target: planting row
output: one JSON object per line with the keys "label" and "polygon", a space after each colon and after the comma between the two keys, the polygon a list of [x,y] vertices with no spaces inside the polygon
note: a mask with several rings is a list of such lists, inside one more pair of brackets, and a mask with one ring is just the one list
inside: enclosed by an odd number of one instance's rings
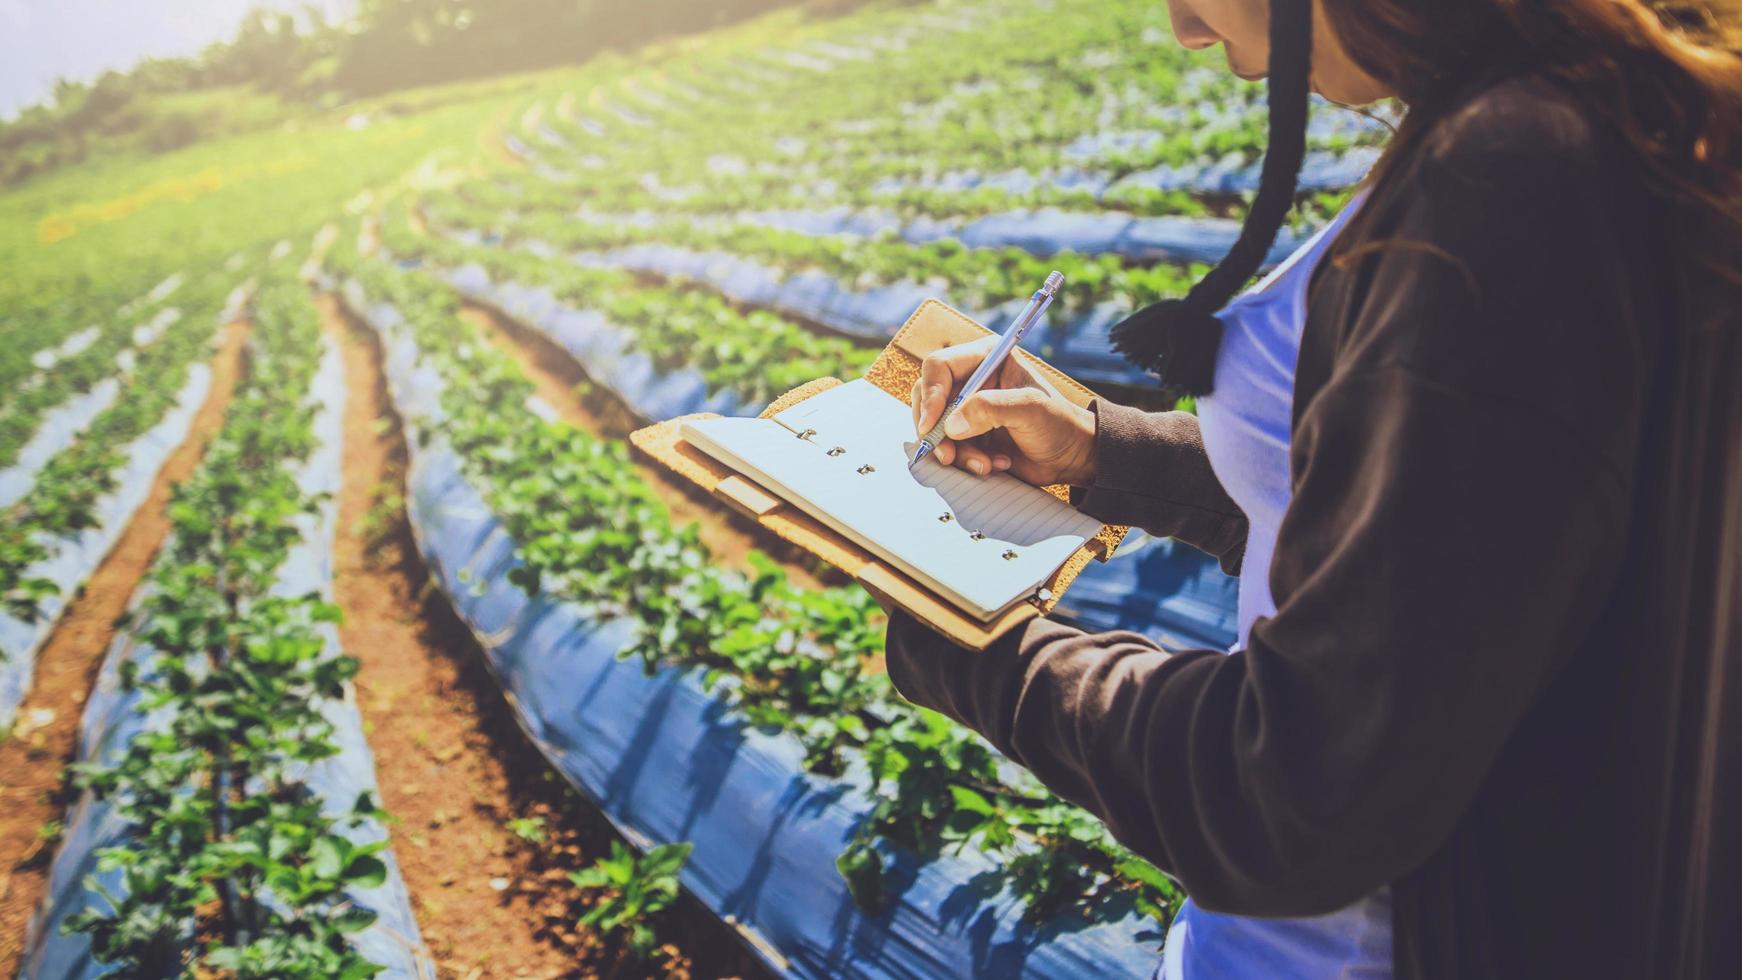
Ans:
{"label": "planting row", "polygon": [[[54,366],[45,368],[42,376],[49,379],[31,386],[9,405],[0,423],[0,508],[10,507],[28,492],[42,468],[110,406],[139,364],[139,355],[158,341],[182,315],[176,307],[165,307],[132,328],[101,333],[98,327],[81,332],[74,340],[90,339],[88,346],[80,346]],[[121,343],[109,342],[119,335]]]}
{"label": "planting row", "polygon": [[[742,313],[705,287],[642,288],[628,271],[548,262],[504,249],[477,248],[415,231],[400,211],[397,220],[388,220],[382,227],[382,244],[399,258],[426,259],[450,269],[481,261],[492,276],[551,289],[559,300],[608,320],[628,343],[615,345],[614,354],[629,346],[647,355],[646,366],[630,365],[620,392],[650,399],[646,416],[656,419],[699,409],[677,400],[666,389],[699,390],[700,404],[723,414],[753,413],[773,398],[822,373],[853,377],[867,367],[876,353],[838,337],[820,336],[776,315],[761,311]],[[670,384],[666,379],[679,370],[691,372],[686,380]]]}
{"label": "planting row", "polygon": [[28,459],[32,470],[18,499],[6,506],[0,533],[0,732],[7,728],[31,681],[35,656],[73,594],[106,555],[144,499],[156,473],[182,439],[211,382],[206,360],[216,326],[231,319],[236,308],[223,302],[228,289],[233,300],[241,296],[220,279],[184,288],[179,299],[184,311],[136,355],[99,411],[81,425],[58,426],[44,446],[46,459]]}
{"label": "planting row", "polygon": [[657,247],[749,260],[788,273],[818,270],[857,290],[909,281],[944,288],[966,306],[980,310],[1029,294],[1053,267],[1065,273],[1065,285],[1054,305],[1064,319],[1075,318],[1110,297],[1124,297],[1137,305],[1187,289],[1197,268],[1164,264],[1142,267],[1127,265],[1114,255],[1056,254],[1043,258],[1019,247],[972,248],[949,236],[919,243],[839,234],[813,234],[768,225],[666,221],[651,225],[635,223],[595,224],[577,219],[574,213],[536,207],[510,210],[480,187],[459,195],[431,200],[423,210],[433,227],[488,233],[510,244],[535,242],[566,253]]}
{"label": "planting row", "polygon": [[[604,244],[654,240],[672,244],[721,245],[763,229],[813,236],[881,239],[918,246],[947,242],[952,248],[993,251],[1015,249],[1043,258],[1069,252],[1091,257],[1108,270],[1159,263],[1213,262],[1226,252],[1238,236],[1239,222],[1228,218],[1193,216],[1138,217],[1122,211],[1013,211],[972,218],[908,216],[887,208],[787,208],[692,214],[667,211],[601,211],[572,205],[577,196],[569,186],[532,173],[466,186],[458,194],[432,196],[431,209],[471,223],[562,217],[567,225],[578,221]],[[1285,231],[1272,248],[1271,262],[1279,261],[1297,246],[1301,236]],[[1141,272],[1124,272],[1139,279],[1139,287],[1185,287],[1183,278],[1149,284]],[[922,250],[905,254],[924,271],[938,259]],[[875,275],[903,258],[898,248],[870,270]],[[1328,195],[1322,203],[1328,207],[1341,200],[1341,195]]]}
{"label": "planting row", "polygon": [[37,978],[219,974],[241,978],[308,978],[431,975],[375,802],[373,767],[347,687],[357,663],[338,649],[330,575],[344,390],[339,351],[322,337],[304,287],[282,279],[263,289],[246,354],[246,374],[198,470],[173,492],[171,536],[133,601],[129,624],[113,645],[85,713],[76,780],[86,793],[70,815],[51,873],[49,894],[34,921],[25,974]]}
{"label": "planting row", "polygon": [[[1111,256],[1087,257],[1066,253],[1043,260],[1019,249],[968,249],[949,238],[918,247],[882,240],[824,236],[745,226],[724,233],[731,249],[699,250],[654,241],[603,250],[581,250],[568,254],[574,264],[655,274],[670,282],[704,284],[734,302],[771,309],[869,344],[883,344],[917,304],[929,295],[943,298],[986,323],[1002,323],[1052,268],[1064,271],[1067,286],[1041,326],[1024,343],[1073,376],[1092,385],[1151,387],[1153,381],[1110,350],[1105,332],[1131,308],[1119,299],[1137,303],[1161,295],[1180,271],[1171,265],[1140,269],[1119,266]],[[491,225],[526,237],[508,239],[462,227],[451,234],[462,244],[494,246],[517,241],[523,251],[545,259],[567,253],[572,243],[638,237],[646,230],[627,225],[609,229],[540,218],[525,224],[511,220]],[[434,229],[440,232],[451,214],[447,209],[436,209]],[[482,247],[469,253],[487,265],[514,260],[482,258]],[[925,275],[926,268],[948,268],[953,274]]]}
{"label": "planting row", "polygon": [[[28,359],[30,371],[14,379],[0,399],[0,489],[0,507],[17,499],[4,497],[16,479],[13,472],[32,465],[32,452],[40,456],[44,442],[53,440],[54,433],[83,425],[114,396],[113,385],[104,385],[117,374],[131,369],[140,351],[152,345],[181,312],[165,302],[180,284],[180,277],[173,277],[151,292],[117,309],[106,310],[101,323],[84,326],[52,346],[36,350]],[[61,312],[63,320],[77,323],[89,301],[81,298],[69,301]],[[9,344],[28,349],[30,331],[20,331],[17,336],[8,335]]]}
{"label": "planting row", "polygon": [[[382,333],[395,402],[413,431],[412,513],[423,551],[458,610],[478,634],[523,720],[558,767],[636,838],[696,841],[685,883],[716,910],[756,929],[775,949],[771,962],[817,976],[865,959],[858,973],[933,972],[939,962],[967,971],[988,949],[967,934],[990,932],[997,955],[1017,955],[1028,920],[1051,930],[1081,929],[1081,939],[1021,953],[1085,967],[1110,956],[1122,972],[1143,958],[1141,909],[1164,922],[1178,895],[1164,878],[1112,842],[1099,823],[1000,763],[983,741],[939,716],[900,701],[874,664],[882,643],[881,616],[861,589],[798,589],[774,564],[758,559],[749,572],[719,567],[690,527],[677,528],[618,444],[596,440],[528,406],[530,385],[459,316],[448,288],[418,272],[337,252],[329,260],[353,301]],[[779,900],[775,881],[817,897],[800,908]]]}
{"label": "planting row", "polygon": [[161,303],[180,286],[180,275],[161,281],[147,291],[117,283],[98,289],[72,289],[33,296],[27,304],[7,310],[0,326],[9,342],[0,352],[0,417],[9,412],[19,396],[33,391],[37,386],[55,381],[48,369],[62,365],[85,352],[123,321],[144,314],[149,306]]}

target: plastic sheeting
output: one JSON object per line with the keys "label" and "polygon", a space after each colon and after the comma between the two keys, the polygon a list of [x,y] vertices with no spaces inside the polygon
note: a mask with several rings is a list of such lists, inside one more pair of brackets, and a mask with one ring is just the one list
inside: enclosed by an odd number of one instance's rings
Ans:
{"label": "plastic sheeting", "polygon": [[[333,597],[333,549],[337,526],[338,497],[343,475],[343,423],[346,392],[343,355],[331,337],[323,337],[323,358],[310,389],[310,402],[319,407],[313,427],[318,441],[298,476],[298,486],[306,495],[325,495],[315,513],[298,518],[303,540],[288,553],[271,592],[286,598],[317,592],[330,602]],[[388,868],[384,882],[375,888],[349,890],[354,903],[377,912],[378,921],[352,939],[358,951],[387,969],[383,976],[420,978],[436,976],[434,961],[422,943],[409,896],[391,847],[379,854]],[[325,702],[322,713],[332,726],[338,753],[309,767],[303,778],[324,799],[329,816],[348,810],[361,793],[369,793],[379,802],[373,756],[366,739],[353,688],[347,685],[344,699]],[[387,839],[387,830],[378,821],[369,821],[347,833],[355,843],[371,843]],[[342,650],[335,624],[322,624],[327,656],[338,656]]]}
{"label": "plastic sheeting", "polygon": [[922,299],[937,294],[937,289],[912,282],[894,283],[862,292],[847,288],[829,275],[814,270],[793,274],[724,252],[700,252],[657,243],[649,243],[601,252],[580,252],[571,257],[578,264],[627,269],[702,282],[736,302],[770,308],[787,315],[812,322],[839,333],[871,341],[885,342]]}
{"label": "plastic sheeting", "polygon": [[[1240,221],[1225,218],[1170,216],[1137,216],[1117,210],[1091,211],[1048,208],[1003,212],[975,218],[919,216],[906,220],[892,210],[837,207],[821,210],[777,209],[698,217],[695,222],[708,228],[744,224],[822,236],[873,237],[887,232],[916,245],[953,237],[971,248],[1020,248],[1042,258],[1068,251],[1089,255],[1108,253],[1139,261],[1214,262],[1220,259],[1239,237]],[[644,210],[618,213],[580,209],[576,216],[594,223],[621,223],[645,228],[673,218],[671,214]],[[1284,229],[1269,252],[1268,263],[1277,264],[1294,251],[1306,238]],[[1354,178],[1338,187],[1358,181],[1367,168],[1364,163]],[[617,251],[632,252],[648,246],[634,246]]]}
{"label": "plastic sheeting", "polygon": [[[850,337],[878,343],[886,342],[924,298],[939,297],[987,324],[1002,324],[1026,298],[1021,296],[990,310],[978,310],[947,295],[949,290],[908,280],[857,290],[818,270],[790,274],[728,253],[692,251],[654,242],[602,252],[580,252],[571,257],[577,264],[625,269],[700,282],[738,303],[764,307]],[[1024,347],[1044,356],[1062,370],[1091,385],[1150,386],[1154,379],[1111,353],[1104,342],[1107,329],[1123,314],[1122,308],[1107,304],[1068,324],[1059,322],[1049,312],[1024,341]]]}
{"label": "plastic sheeting", "polygon": [[750,729],[687,674],[669,670],[647,679],[638,665],[615,657],[628,644],[628,623],[591,621],[573,605],[531,598],[506,581],[516,545],[463,474],[449,446],[426,425],[438,416],[439,380],[417,366],[417,351],[391,307],[358,305],[382,334],[389,391],[409,430],[408,510],[420,550],[442,590],[480,641],[525,730],[562,775],[592,798],[625,835],[640,845],[691,840],[695,849],[681,876],[684,886],[715,914],[734,924],[775,972],[798,977],[1049,976],[1149,976],[1156,966],[1161,935],[1152,922],[1130,911],[1102,925],[1060,920],[1039,927],[1023,923],[1018,901],[998,889],[991,862],[975,852],[922,862],[910,854],[895,854],[890,908],[872,917],[857,910],[833,861],[871,804],[862,775],[825,781],[802,774],[802,749],[795,740]]}
{"label": "plastic sheeting", "polygon": [[[25,496],[34,485],[37,475],[55,455],[70,445],[113,402],[121,387],[123,378],[135,370],[139,352],[157,342],[182,315],[177,308],[161,310],[149,321],[132,329],[129,339],[130,345],[118,352],[115,361],[118,376],[103,379],[84,392],[76,394],[40,415],[36,433],[17,455],[14,464],[0,471],[0,509],[7,508]],[[39,353],[33,362],[45,370],[89,348],[100,335],[100,328],[94,327],[82,331],[53,351]],[[41,375],[24,383],[27,388],[41,379]]]}
{"label": "plastic sheeting", "polygon": [[[68,358],[74,357],[90,347],[102,335],[101,327],[91,326],[72,334],[56,346],[37,351],[31,358],[31,364],[40,372],[46,372]],[[39,376],[31,381],[42,380]]]}
{"label": "plastic sheeting", "polygon": [[0,470],[0,509],[8,508],[26,495],[34,485],[38,473],[58,453],[69,446],[94,420],[98,415],[111,405],[120,389],[120,380],[112,377],[98,382],[86,391],[75,395],[41,415],[36,433],[20,450],[13,465]]}
{"label": "plastic sheeting", "polygon": [[1134,388],[1149,388],[1156,384],[1154,376],[1138,370],[1111,347],[1110,329],[1128,315],[1129,310],[1121,304],[1104,303],[1096,306],[1069,323],[1045,321],[1027,345],[1078,380],[1091,387],[1113,385]]}
{"label": "plastic sheeting", "polygon": [[[868,235],[891,230],[916,243],[954,236],[970,247],[1020,247],[1042,257],[1068,251],[1086,254],[1111,252],[1138,259],[1215,261],[1232,246],[1240,227],[1233,220],[1171,217],[1136,218],[1117,212],[1077,212],[1052,209],[1004,213],[966,222],[925,217],[903,226],[890,212],[836,210],[743,212],[726,220],[819,235]],[[907,280],[857,290],[814,268],[793,274],[732,253],[696,250],[653,242],[575,254],[575,262],[700,281],[740,303],[764,306],[850,336],[884,342],[919,302],[940,292],[939,288]],[[1106,330],[1124,313],[1117,303],[1105,303],[1069,324],[1049,318],[1027,346],[1088,384],[1148,386],[1153,379],[1112,354],[1104,342]],[[643,225],[656,219],[649,211],[614,215],[584,212],[583,218]],[[1271,249],[1271,262],[1281,261],[1298,246],[1300,237],[1285,231]],[[971,304],[954,302],[985,322],[996,321],[998,310],[974,310]],[[542,243],[528,243],[528,250],[552,251]],[[478,237],[455,233],[455,238],[477,242]]]}
{"label": "plastic sheeting", "polygon": [[[122,872],[97,870],[98,851],[126,843],[130,828],[111,805],[84,794],[67,814],[62,843],[52,864],[45,898],[31,924],[23,975],[34,980],[85,980],[103,975],[109,968],[94,962],[85,935],[61,935],[61,926],[70,916],[103,901],[85,880],[92,876],[112,894],[122,894]],[[132,659],[147,675],[154,651],[124,631],[110,647],[82,720],[79,761],[120,759],[133,735],[162,721],[140,711],[140,695],[120,688],[119,664]],[[350,891],[352,902],[378,913],[377,923],[353,937],[359,952],[387,968],[383,976],[401,978],[435,977],[434,965],[424,949],[396,861],[390,849],[380,854],[389,871],[382,886]],[[361,792],[375,792],[374,765],[351,694],[345,700],[328,702],[323,713],[334,726],[338,754],[304,769],[306,783],[325,800],[332,815],[347,809]],[[341,429],[345,396],[343,363],[336,345],[325,339],[323,358],[311,388],[311,399],[320,407],[313,426],[319,443],[299,472],[298,484],[305,493],[336,493],[341,475]],[[312,514],[298,519],[302,536],[281,565],[273,594],[290,597],[315,592],[331,597],[333,545],[337,500],[329,498]],[[359,843],[385,839],[386,830],[373,820],[347,834]],[[336,628],[323,623],[329,657],[340,652]],[[143,587],[132,600],[136,608],[149,592]]]}
{"label": "plastic sheeting", "polygon": [[[1194,194],[1242,194],[1255,192],[1261,181],[1261,162],[1249,160],[1245,154],[1230,154],[1216,159],[1206,158],[1184,163],[1161,164],[1122,174],[1081,165],[1054,167],[1037,173],[1019,169],[982,173],[978,171],[953,171],[929,177],[890,176],[878,179],[868,187],[871,198],[895,198],[911,190],[953,195],[990,190],[1021,197],[1049,190],[1086,194],[1097,203],[1108,203],[1122,192],[1134,190],[1179,191]],[[1297,185],[1301,191],[1334,191],[1352,186],[1361,180],[1383,152],[1378,147],[1360,146],[1342,150],[1310,149],[1305,156]],[[810,188],[819,193],[829,186],[819,181]]]}
{"label": "plastic sheeting", "polygon": [[[1112,193],[1130,188],[1227,194],[1256,192],[1260,182],[1261,163],[1247,162],[1243,155],[1230,155],[1219,160],[1180,165],[1163,164],[1129,174],[1108,184],[1103,193]],[[1353,186],[1363,179],[1382,152],[1378,147],[1358,147],[1340,152],[1313,150],[1305,155],[1297,186],[1303,191],[1333,191]]]}
{"label": "plastic sheeting", "polygon": [[[20,977],[30,980],[100,977],[105,969],[94,962],[86,936],[61,936],[61,925],[80,910],[103,901],[87,881],[91,879],[114,894],[120,894],[122,873],[119,869],[98,871],[96,855],[100,849],[120,844],[126,839],[127,825],[113,808],[85,793],[65,813],[61,842],[49,873],[42,901],[31,918]],[[110,646],[82,717],[78,761],[118,761],[133,735],[163,722],[140,711],[140,694],[123,692],[119,678],[120,665],[131,658],[143,662],[151,653],[136,644],[130,632],[121,632]],[[143,587],[133,597],[132,608],[137,609],[149,594]]]}
{"label": "plastic sheeting", "polygon": [[482,267],[471,265],[446,273],[449,282],[471,299],[497,309],[560,346],[585,367],[591,379],[616,393],[632,411],[646,419],[662,419],[704,410],[724,415],[754,415],[761,407],[749,405],[732,392],[721,390],[710,395],[704,377],[691,367],[662,371],[648,354],[636,348],[631,334],[596,311],[577,309],[563,304],[551,290],[510,283],[494,283]]}
{"label": "plastic sheeting", "polygon": [[1224,574],[1215,560],[1176,540],[1153,538],[1134,529],[1111,562],[1089,564],[1053,610],[1051,616],[1093,631],[1127,630],[1147,635],[1168,649],[1228,649],[1237,639],[1237,579]]}
{"label": "plastic sheeting", "polygon": [[51,632],[72,595],[104,559],[150,491],[159,470],[187,436],[193,419],[210,388],[211,374],[207,364],[193,364],[175,402],[156,425],[126,448],[123,463],[116,475],[115,490],[96,501],[93,510],[94,525],[70,537],[48,539],[48,557],[25,570],[24,577],[48,579],[56,585],[56,593],[40,602],[38,616],[30,622],[0,613],[0,727],[8,728],[32,681],[36,654]]}

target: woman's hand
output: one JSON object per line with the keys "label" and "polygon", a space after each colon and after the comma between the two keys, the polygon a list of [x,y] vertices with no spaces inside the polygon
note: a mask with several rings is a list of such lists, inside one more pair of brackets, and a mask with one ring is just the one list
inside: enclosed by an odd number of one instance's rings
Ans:
{"label": "woman's hand", "polygon": [[[1030,484],[1089,484],[1095,475],[1095,415],[1086,408],[1075,405],[1035,374],[1031,373],[1013,353],[979,391],[963,403],[946,423],[945,438],[932,453],[941,464],[955,465],[978,475],[1007,470]],[[942,349],[925,358],[911,397],[917,434],[929,431],[957,390],[975,370],[998,340],[993,335],[968,343]]]}

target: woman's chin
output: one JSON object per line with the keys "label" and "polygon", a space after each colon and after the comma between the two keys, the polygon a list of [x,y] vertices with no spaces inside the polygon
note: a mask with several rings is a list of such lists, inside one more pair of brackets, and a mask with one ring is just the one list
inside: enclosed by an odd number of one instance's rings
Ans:
{"label": "woman's chin", "polygon": [[1364,106],[1381,101],[1392,94],[1374,79],[1325,78],[1315,70],[1310,79],[1311,90],[1332,103],[1345,106]]}
{"label": "woman's chin", "polygon": [[1246,81],[1253,82],[1261,81],[1268,77],[1267,65],[1250,66],[1244,63],[1244,59],[1238,56],[1229,45],[1224,44],[1224,54],[1228,69],[1233,74]]}

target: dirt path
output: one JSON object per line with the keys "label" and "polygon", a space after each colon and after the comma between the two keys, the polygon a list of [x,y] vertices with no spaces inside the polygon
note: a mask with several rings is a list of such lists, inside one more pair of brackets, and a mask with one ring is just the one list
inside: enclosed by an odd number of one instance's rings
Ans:
{"label": "dirt path", "polygon": [[[410,534],[403,507],[405,449],[385,392],[373,334],[346,317],[334,296],[319,298],[325,327],[342,343],[349,387],[334,588],[345,618],[340,632],[345,650],[362,662],[356,685],[386,810],[395,816],[394,845],[423,934],[445,976],[468,977],[640,976],[641,970],[615,961],[596,935],[574,928],[585,907],[566,875],[606,851],[614,833],[600,814],[556,775],[522,733],[472,637],[428,579]],[[672,932],[671,959],[655,974],[675,976],[761,975],[725,928],[697,906],[686,906]]]}
{"label": "dirt path", "polygon": [[198,464],[211,437],[218,430],[243,367],[243,342],[249,325],[236,321],[223,330],[212,362],[212,383],[206,399],[192,422],[189,437],[172,453],[131,523],[67,609],[37,657],[35,683],[21,706],[12,736],[0,744],[0,978],[17,975],[29,918],[42,895],[56,839],[38,832],[60,819],[74,795],[63,774],[75,755],[83,705],[137,583],[146,573],[171,526],[166,510],[173,485],[187,478]]}
{"label": "dirt path", "polygon": [[[535,392],[555,409],[564,421],[600,437],[621,438],[636,424],[622,408],[593,404],[603,399],[582,397],[576,390],[587,381],[584,372],[567,353],[534,332],[484,306],[468,303],[461,314],[479,327],[487,339],[512,357],[535,386]],[[757,548],[785,562],[790,579],[807,588],[821,587],[820,576],[845,581],[840,573],[822,566],[807,554],[782,541],[701,494],[695,487],[680,484],[655,466],[640,465],[640,473],[668,507],[676,524],[697,523],[702,539],[714,557],[735,568],[748,568],[747,553]]]}

